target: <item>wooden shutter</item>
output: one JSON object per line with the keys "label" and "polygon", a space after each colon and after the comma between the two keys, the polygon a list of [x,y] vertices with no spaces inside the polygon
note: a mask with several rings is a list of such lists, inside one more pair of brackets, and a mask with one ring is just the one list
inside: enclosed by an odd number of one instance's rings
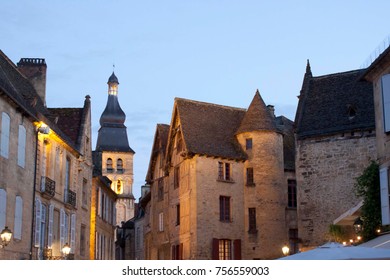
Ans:
{"label": "wooden shutter", "polygon": [[70,242],[71,252],[74,253],[75,251],[75,246],[76,230],[76,214],[72,214],[71,217],[71,231]]}
{"label": "wooden shutter", "polygon": [[390,73],[386,75],[382,76],[381,83],[382,88],[383,116],[383,122],[384,132],[389,132],[390,130]]}
{"label": "wooden shutter", "polygon": [[6,192],[4,189],[0,189],[0,228],[1,230],[5,228],[6,222]]}
{"label": "wooden shutter", "polygon": [[18,165],[24,168],[25,166],[25,160],[26,142],[26,130],[24,126],[23,125],[19,125],[18,138],[18,155],[17,157]]}
{"label": "wooden shutter", "polygon": [[41,224],[41,201],[38,199],[36,199],[35,206],[35,227],[35,239],[34,241],[35,247],[39,247],[40,242]]}
{"label": "wooden shutter", "polygon": [[54,213],[54,205],[51,204],[49,207],[49,215],[48,232],[48,247],[51,248],[52,246],[53,239],[53,235]]}
{"label": "wooden shutter", "polygon": [[382,221],[382,225],[389,225],[390,223],[390,216],[389,197],[388,172],[388,168],[384,168],[380,169],[380,182],[381,202]]}
{"label": "wooden shutter", "polygon": [[15,201],[15,208],[14,227],[14,235],[13,237],[20,240],[22,237],[22,225],[23,207],[23,201],[21,197],[22,196],[16,196]]}
{"label": "wooden shutter", "polygon": [[213,238],[212,241],[212,260],[219,260],[219,239]]}
{"label": "wooden shutter", "polygon": [[234,257],[233,255],[234,260],[241,260],[241,240],[239,239],[237,239],[233,241],[233,249]]}
{"label": "wooden shutter", "polygon": [[9,149],[10,129],[10,118],[7,114],[3,112],[2,114],[1,129],[0,149],[0,155],[6,158],[8,158],[9,154]]}
{"label": "wooden shutter", "polygon": [[65,212],[62,208],[60,211],[60,250],[62,249],[65,244],[64,242],[65,240]]}

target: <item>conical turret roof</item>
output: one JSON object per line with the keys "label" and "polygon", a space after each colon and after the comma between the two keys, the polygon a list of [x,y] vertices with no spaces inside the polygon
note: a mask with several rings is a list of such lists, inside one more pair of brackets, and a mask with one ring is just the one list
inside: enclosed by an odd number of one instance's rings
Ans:
{"label": "conical turret roof", "polygon": [[236,133],[238,134],[240,133],[256,131],[261,131],[265,130],[270,131],[277,131],[276,125],[273,116],[272,116],[260,95],[259,91],[257,90],[253,99]]}

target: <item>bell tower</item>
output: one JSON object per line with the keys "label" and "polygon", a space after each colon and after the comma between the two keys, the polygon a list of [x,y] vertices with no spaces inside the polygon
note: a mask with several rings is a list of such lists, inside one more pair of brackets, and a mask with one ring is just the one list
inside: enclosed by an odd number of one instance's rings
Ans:
{"label": "bell tower", "polygon": [[135,199],[132,192],[133,186],[133,157],[135,152],[130,148],[127,135],[127,129],[125,125],[126,116],[119,103],[118,96],[118,89],[119,81],[113,71],[108,80],[108,97],[106,106],[100,118],[100,127],[98,134],[96,148],[94,153],[95,163],[101,171],[101,175],[106,176],[112,181],[111,188],[117,195],[116,206],[116,224],[120,225],[122,221],[125,222],[134,217],[134,203]]}

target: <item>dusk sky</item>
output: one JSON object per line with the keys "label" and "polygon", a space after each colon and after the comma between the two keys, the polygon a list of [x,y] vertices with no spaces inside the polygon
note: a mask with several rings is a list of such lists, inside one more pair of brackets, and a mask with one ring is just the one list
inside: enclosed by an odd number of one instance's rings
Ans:
{"label": "dusk sky", "polygon": [[39,0],[1,0],[0,33],[0,49],[16,64],[20,58],[45,58],[47,65],[47,107],[81,107],[87,94],[91,96],[92,114],[93,150],[95,148],[100,116],[105,107],[107,99],[107,81],[113,70],[119,80],[119,101],[127,116],[126,123],[130,145],[136,153],[134,159],[134,194],[138,201],[148,167],[156,123],[170,123],[174,98],[179,97],[243,108],[247,108],[258,88],[266,104],[274,104],[277,115],[283,115],[294,120],[299,93],[308,58],[314,77],[367,67],[371,59],[388,45],[390,1],[333,0],[323,1],[307,1],[191,0],[147,1],[114,0],[110,1],[88,0],[47,1]]}

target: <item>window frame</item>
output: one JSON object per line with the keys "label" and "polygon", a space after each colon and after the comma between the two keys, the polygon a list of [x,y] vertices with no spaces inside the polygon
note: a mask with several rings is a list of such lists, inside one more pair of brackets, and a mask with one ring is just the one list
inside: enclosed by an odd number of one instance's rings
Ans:
{"label": "window frame", "polygon": [[229,196],[220,196],[219,199],[219,204],[220,212],[219,219],[221,222],[230,223],[232,222],[231,211],[231,197]]}

